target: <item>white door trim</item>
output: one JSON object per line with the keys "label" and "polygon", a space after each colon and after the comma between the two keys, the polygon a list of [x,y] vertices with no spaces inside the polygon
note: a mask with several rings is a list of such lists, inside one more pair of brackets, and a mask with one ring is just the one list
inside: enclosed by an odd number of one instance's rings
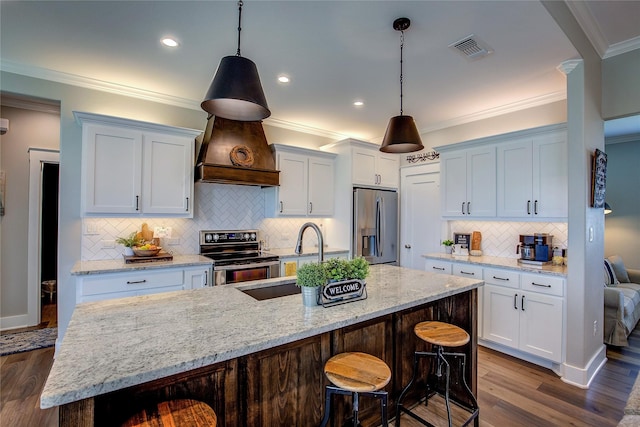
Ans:
{"label": "white door trim", "polygon": [[41,226],[42,176],[42,167],[44,163],[59,163],[59,150],[54,150],[29,147],[29,211],[28,234],[28,262],[27,283],[28,289],[27,326],[33,326],[40,323],[41,310],[40,303],[40,268]]}

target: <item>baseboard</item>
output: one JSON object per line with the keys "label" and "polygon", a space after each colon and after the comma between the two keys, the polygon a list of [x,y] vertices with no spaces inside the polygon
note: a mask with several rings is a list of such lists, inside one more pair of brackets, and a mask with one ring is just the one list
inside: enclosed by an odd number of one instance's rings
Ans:
{"label": "baseboard", "polygon": [[551,370],[559,376],[561,376],[559,364],[552,361],[535,356],[518,350],[485,340],[479,339],[477,344],[491,349],[528,362]]}
{"label": "baseboard", "polygon": [[28,320],[28,314],[24,314],[22,315],[2,317],[0,319],[0,331],[3,331],[13,329],[22,328],[30,326]]}
{"label": "baseboard", "polygon": [[592,357],[584,368],[580,368],[575,366],[570,365],[565,362],[563,365],[563,372],[562,381],[566,383],[580,388],[587,389],[589,388],[591,382],[599,371],[605,364],[607,362],[606,353],[606,346],[602,345],[596,353]]}

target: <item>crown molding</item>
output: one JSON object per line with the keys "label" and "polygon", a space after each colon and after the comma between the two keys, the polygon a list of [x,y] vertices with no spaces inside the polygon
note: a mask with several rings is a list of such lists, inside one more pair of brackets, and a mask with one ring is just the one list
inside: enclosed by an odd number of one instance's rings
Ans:
{"label": "crown molding", "polygon": [[200,110],[200,102],[185,98],[177,97],[146,90],[124,85],[116,84],[97,79],[89,78],[39,67],[30,66],[10,61],[3,61],[0,64],[0,69],[3,71],[56,82],[64,84],[126,96],[190,109]]}
{"label": "crown molding", "polygon": [[607,50],[603,57],[603,59],[609,58],[635,50],[640,48],[640,36],[630,39],[611,45]]}
{"label": "crown molding", "polygon": [[574,59],[570,60],[564,61],[555,68],[565,75],[567,75],[571,73],[583,60],[579,59]]}
{"label": "crown molding", "polygon": [[586,2],[578,1],[564,1],[570,11],[576,19],[579,25],[600,57],[603,58],[609,47],[609,42],[604,35],[600,27],[590,11]]}
{"label": "crown molding", "polygon": [[[53,81],[60,83],[151,101],[200,111],[200,101],[177,97],[127,86],[37,67],[28,66],[10,61],[1,61],[0,70],[30,77]],[[422,134],[501,115],[554,102],[566,100],[566,91],[559,91],[482,111],[440,122],[428,127],[418,130]],[[264,120],[263,124],[335,140],[341,140],[351,138],[359,138],[352,135],[339,133],[278,119],[272,116]],[[383,136],[369,139],[374,143],[381,141]]]}
{"label": "crown molding", "polygon": [[60,115],[60,105],[58,102],[37,98],[29,98],[9,93],[2,93],[0,103],[2,106],[22,109],[54,114]]}
{"label": "crown molding", "polygon": [[449,120],[440,122],[431,126],[418,130],[421,134],[435,131],[476,121],[490,118],[523,110],[559,101],[566,100],[566,91],[559,91],[536,97],[535,97],[505,105],[459,117]]}
{"label": "crown molding", "polygon": [[326,138],[330,139],[339,140],[350,138],[354,137],[353,136],[330,131],[295,123],[275,118],[273,116],[264,120],[263,123],[270,126],[281,128]]}
{"label": "crown molding", "polygon": [[633,134],[629,134],[609,137],[605,137],[605,143],[606,145],[622,143],[631,142],[640,142],[640,133],[631,133]]}

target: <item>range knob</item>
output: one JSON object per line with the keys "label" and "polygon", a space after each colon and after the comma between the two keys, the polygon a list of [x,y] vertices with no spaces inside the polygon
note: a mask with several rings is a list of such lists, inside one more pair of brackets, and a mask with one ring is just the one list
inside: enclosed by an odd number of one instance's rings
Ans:
{"label": "range knob", "polygon": [[213,234],[212,238],[214,242],[215,241],[218,241],[219,239],[219,235],[217,234]]}
{"label": "range knob", "polygon": [[250,239],[252,240],[256,240],[256,235],[255,233],[251,233]]}
{"label": "range knob", "polygon": [[243,237],[245,240],[249,240],[249,236],[250,237],[248,233],[245,233],[243,236]]}

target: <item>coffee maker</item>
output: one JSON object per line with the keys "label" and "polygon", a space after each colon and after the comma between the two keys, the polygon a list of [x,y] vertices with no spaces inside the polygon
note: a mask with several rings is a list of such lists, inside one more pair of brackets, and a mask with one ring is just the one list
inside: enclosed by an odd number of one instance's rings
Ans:
{"label": "coffee maker", "polygon": [[517,251],[520,255],[520,262],[525,263],[541,265],[549,263],[552,258],[552,242],[553,236],[546,233],[537,233],[532,235],[520,235],[519,240],[520,242],[517,247]]}

